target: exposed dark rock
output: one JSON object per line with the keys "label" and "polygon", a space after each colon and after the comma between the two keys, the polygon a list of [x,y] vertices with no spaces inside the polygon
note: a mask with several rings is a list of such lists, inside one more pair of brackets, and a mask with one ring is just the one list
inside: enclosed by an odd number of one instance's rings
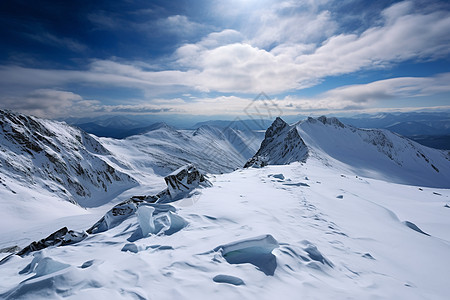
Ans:
{"label": "exposed dark rock", "polygon": [[305,161],[308,156],[308,149],[302,138],[300,136],[295,126],[290,126],[280,118],[278,116],[266,132],[265,137],[258,151],[244,166],[244,168],[253,167],[263,167],[269,164],[288,164],[295,161]]}
{"label": "exposed dark rock", "polygon": [[53,233],[47,237],[38,241],[33,242],[27,246],[16,254],[20,256],[24,256],[32,252],[40,250],[48,247],[55,246],[61,246],[68,245],[79,242],[87,237],[86,233],[82,232],[76,232],[72,230],[68,230],[68,227],[64,227]]}

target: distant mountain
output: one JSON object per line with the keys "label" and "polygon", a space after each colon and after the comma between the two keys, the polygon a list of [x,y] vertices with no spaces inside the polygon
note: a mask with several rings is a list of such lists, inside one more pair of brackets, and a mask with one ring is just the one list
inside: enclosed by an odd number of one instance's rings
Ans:
{"label": "distant mountain", "polygon": [[[408,123],[412,124],[416,127],[409,129],[408,135],[414,135],[433,134],[435,135],[450,134],[450,112],[435,112],[431,113],[421,112],[413,112],[411,113],[401,113],[395,114],[387,113],[383,113],[375,115],[361,115],[357,117],[349,118],[340,118],[341,121],[346,124],[361,128],[378,128],[387,129],[390,127],[401,131],[404,130]],[[397,132],[400,134],[405,134],[405,132]],[[434,132],[429,132],[431,127]]]}
{"label": "distant mountain", "polygon": [[263,119],[246,119],[242,120],[240,119],[231,121],[229,120],[213,120],[202,122],[197,123],[192,127],[195,129],[205,125],[217,127],[222,128],[227,128],[227,127],[243,131],[250,130],[266,130],[270,125],[272,121]]}
{"label": "distant mountain", "polygon": [[422,144],[433,148],[449,150],[450,148],[450,112],[434,112],[432,113],[418,112],[413,113],[403,113],[393,114],[385,113],[374,115],[370,115],[364,114],[356,116],[352,118],[340,118],[341,121],[346,124],[361,128],[372,128],[387,129],[412,139]]}
{"label": "distant mountain", "polygon": [[165,174],[189,163],[195,164],[202,173],[222,173],[231,171],[242,166],[257,150],[263,137],[263,132],[243,131],[231,128],[222,128],[206,125],[201,126],[195,130],[178,130],[164,123],[159,123],[148,127],[145,133],[131,136],[125,139],[120,140],[101,138],[101,143],[125,163],[140,164],[145,160],[145,165],[140,168],[145,169],[149,172],[161,175]]}
{"label": "distant mountain", "polygon": [[100,125],[94,121],[89,123],[76,124],[76,126],[87,132],[99,137],[109,137],[118,139],[122,139],[131,136],[148,132],[153,130],[162,124],[166,123],[155,123],[150,125],[139,127],[135,127],[135,128],[123,125],[123,126],[116,124],[114,126],[120,126],[114,128],[113,125],[105,126]]}
{"label": "distant mountain", "polygon": [[255,165],[276,164],[287,164],[293,161],[304,161],[311,158],[342,169],[346,169],[362,176],[386,180],[398,183],[436,187],[450,187],[450,156],[446,152],[425,147],[408,139],[386,130],[375,129],[367,130],[345,125],[336,118],[327,118],[323,116],[316,119],[310,118],[290,126],[278,117],[268,130],[257,154],[247,162],[246,166],[253,166],[254,161],[262,161],[266,163]]}

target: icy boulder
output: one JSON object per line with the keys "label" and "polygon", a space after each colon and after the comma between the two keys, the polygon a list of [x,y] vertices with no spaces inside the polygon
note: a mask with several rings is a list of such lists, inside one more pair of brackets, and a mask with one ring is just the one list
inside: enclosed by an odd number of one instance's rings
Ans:
{"label": "icy boulder", "polygon": [[249,263],[255,266],[264,273],[269,276],[273,276],[277,265],[276,257],[272,253],[273,250],[279,247],[278,242],[270,235],[264,235],[253,238],[234,242],[216,247],[213,251],[220,252],[226,261],[231,264],[238,264]]}
{"label": "icy boulder", "polygon": [[142,206],[138,208],[137,213],[139,225],[141,229],[143,237],[150,235],[149,234],[155,233],[155,227],[153,217],[153,213],[155,210],[153,207],[149,206]]}
{"label": "icy boulder", "polygon": [[[175,209],[171,205],[157,204],[152,204],[142,203],[137,210],[138,221],[140,230],[134,233],[128,240],[131,241],[135,241],[141,238],[144,238],[152,234],[157,234],[172,235],[187,226],[188,222],[175,213]],[[167,209],[162,209],[157,206],[163,206]]]}
{"label": "icy boulder", "polygon": [[272,164],[278,165],[291,163],[295,161],[305,161],[308,156],[308,149],[305,143],[299,134],[295,126],[290,126],[280,118],[278,116],[276,119],[268,129],[265,134],[265,138],[262,143],[258,151],[244,166],[244,168],[253,167],[264,167],[265,165]]}
{"label": "icy boulder", "polygon": [[120,224],[126,219],[136,213],[138,203],[134,200],[130,199],[115,206],[109,211],[97,222],[90,228],[86,231],[90,234],[93,234],[103,232],[108,230]]}

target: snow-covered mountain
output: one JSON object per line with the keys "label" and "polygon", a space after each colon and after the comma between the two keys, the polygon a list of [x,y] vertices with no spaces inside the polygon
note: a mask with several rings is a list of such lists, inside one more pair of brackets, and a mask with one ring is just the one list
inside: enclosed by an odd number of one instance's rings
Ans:
{"label": "snow-covered mountain", "polygon": [[1,128],[0,135],[0,172],[3,188],[10,191],[12,195],[17,194],[16,187],[29,188],[38,190],[85,206],[93,206],[88,202],[98,202],[106,195],[117,193],[136,185],[136,181],[128,175],[117,170],[111,165],[106,162],[105,157],[111,156],[110,152],[105,148],[93,137],[78,129],[59,122],[40,119],[7,111],[0,110],[0,124]]}
{"label": "snow-covered mountain", "polygon": [[341,123],[337,118],[327,118],[323,116],[316,119],[312,118],[299,122],[290,126],[278,117],[268,130],[260,148],[253,158],[246,163],[245,167],[269,164],[286,164],[296,161],[303,161],[312,156],[337,169],[348,170],[358,175],[398,183],[422,186],[450,188],[450,158],[447,152],[426,147],[389,131],[380,129],[360,129]]}
{"label": "snow-covered mountain", "polygon": [[145,169],[147,173],[153,173],[162,176],[186,164],[193,163],[204,173],[220,173],[229,172],[242,166],[256,151],[262,139],[262,133],[250,131],[243,131],[231,128],[220,128],[208,125],[204,125],[195,130],[178,130],[164,123],[160,123],[146,133],[129,137],[122,140],[104,138],[100,139],[103,145],[114,154],[116,158],[124,162],[139,167],[132,175],[138,179],[143,176],[141,171]]}
{"label": "snow-covered mountain", "polygon": [[[31,221],[13,220],[20,228],[0,227],[0,299],[203,299],[213,297],[219,299],[300,299],[447,299],[449,294],[450,244],[450,191],[447,180],[450,173],[447,153],[425,147],[385,130],[363,130],[342,124],[338,119],[321,117],[290,125],[277,118],[267,131],[259,149],[246,165],[264,167],[239,169],[229,173],[206,176],[192,165],[170,172],[188,161],[200,164],[203,170],[226,171],[246,162],[238,145],[259,144],[244,132],[236,131],[225,132],[213,126],[204,126],[194,131],[178,131],[162,123],[146,134],[121,140],[91,138],[105,148],[94,155],[120,172],[136,179],[139,184],[118,195],[110,195],[110,201],[99,207],[83,209],[64,200],[66,214]],[[8,197],[10,205],[19,212],[33,202]],[[51,128],[68,125],[30,118]],[[43,198],[28,189],[29,197]],[[61,214],[53,207],[46,207],[52,213]],[[67,132],[79,132],[69,127]]]}
{"label": "snow-covered mountain", "polygon": [[[7,111],[0,111],[0,184],[0,226],[19,222],[21,227],[39,220],[52,220],[76,212],[83,215],[87,212],[66,202],[86,207],[97,207],[109,202],[134,186],[145,186],[143,193],[153,192],[164,186],[163,177],[180,167],[194,162],[203,172],[218,173],[231,171],[241,166],[255,153],[262,138],[262,134],[228,128],[222,129],[210,126],[204,126],[194,130],[179,131],[161,122],[148,127],[148,133],[121,140],[95,137],[65,123],[37,118]],[[153,187],[147,187],[150,182]]]}

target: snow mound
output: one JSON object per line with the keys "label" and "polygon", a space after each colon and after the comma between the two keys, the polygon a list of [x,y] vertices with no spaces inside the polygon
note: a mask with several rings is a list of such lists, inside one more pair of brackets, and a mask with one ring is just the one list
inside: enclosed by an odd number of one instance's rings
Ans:
{"label": "snow mound", "polygon": [[276,257],[272,253],[273,250],[279,246],[277,241],[270,235],[264,235],[253,238],[242,240],[219,246],[213,250],[217,252],[220,252],[226,261],[231,264],[238,264],[249,263],[255,266],[265,274],[269,276],[273,276],[277,266]]}

